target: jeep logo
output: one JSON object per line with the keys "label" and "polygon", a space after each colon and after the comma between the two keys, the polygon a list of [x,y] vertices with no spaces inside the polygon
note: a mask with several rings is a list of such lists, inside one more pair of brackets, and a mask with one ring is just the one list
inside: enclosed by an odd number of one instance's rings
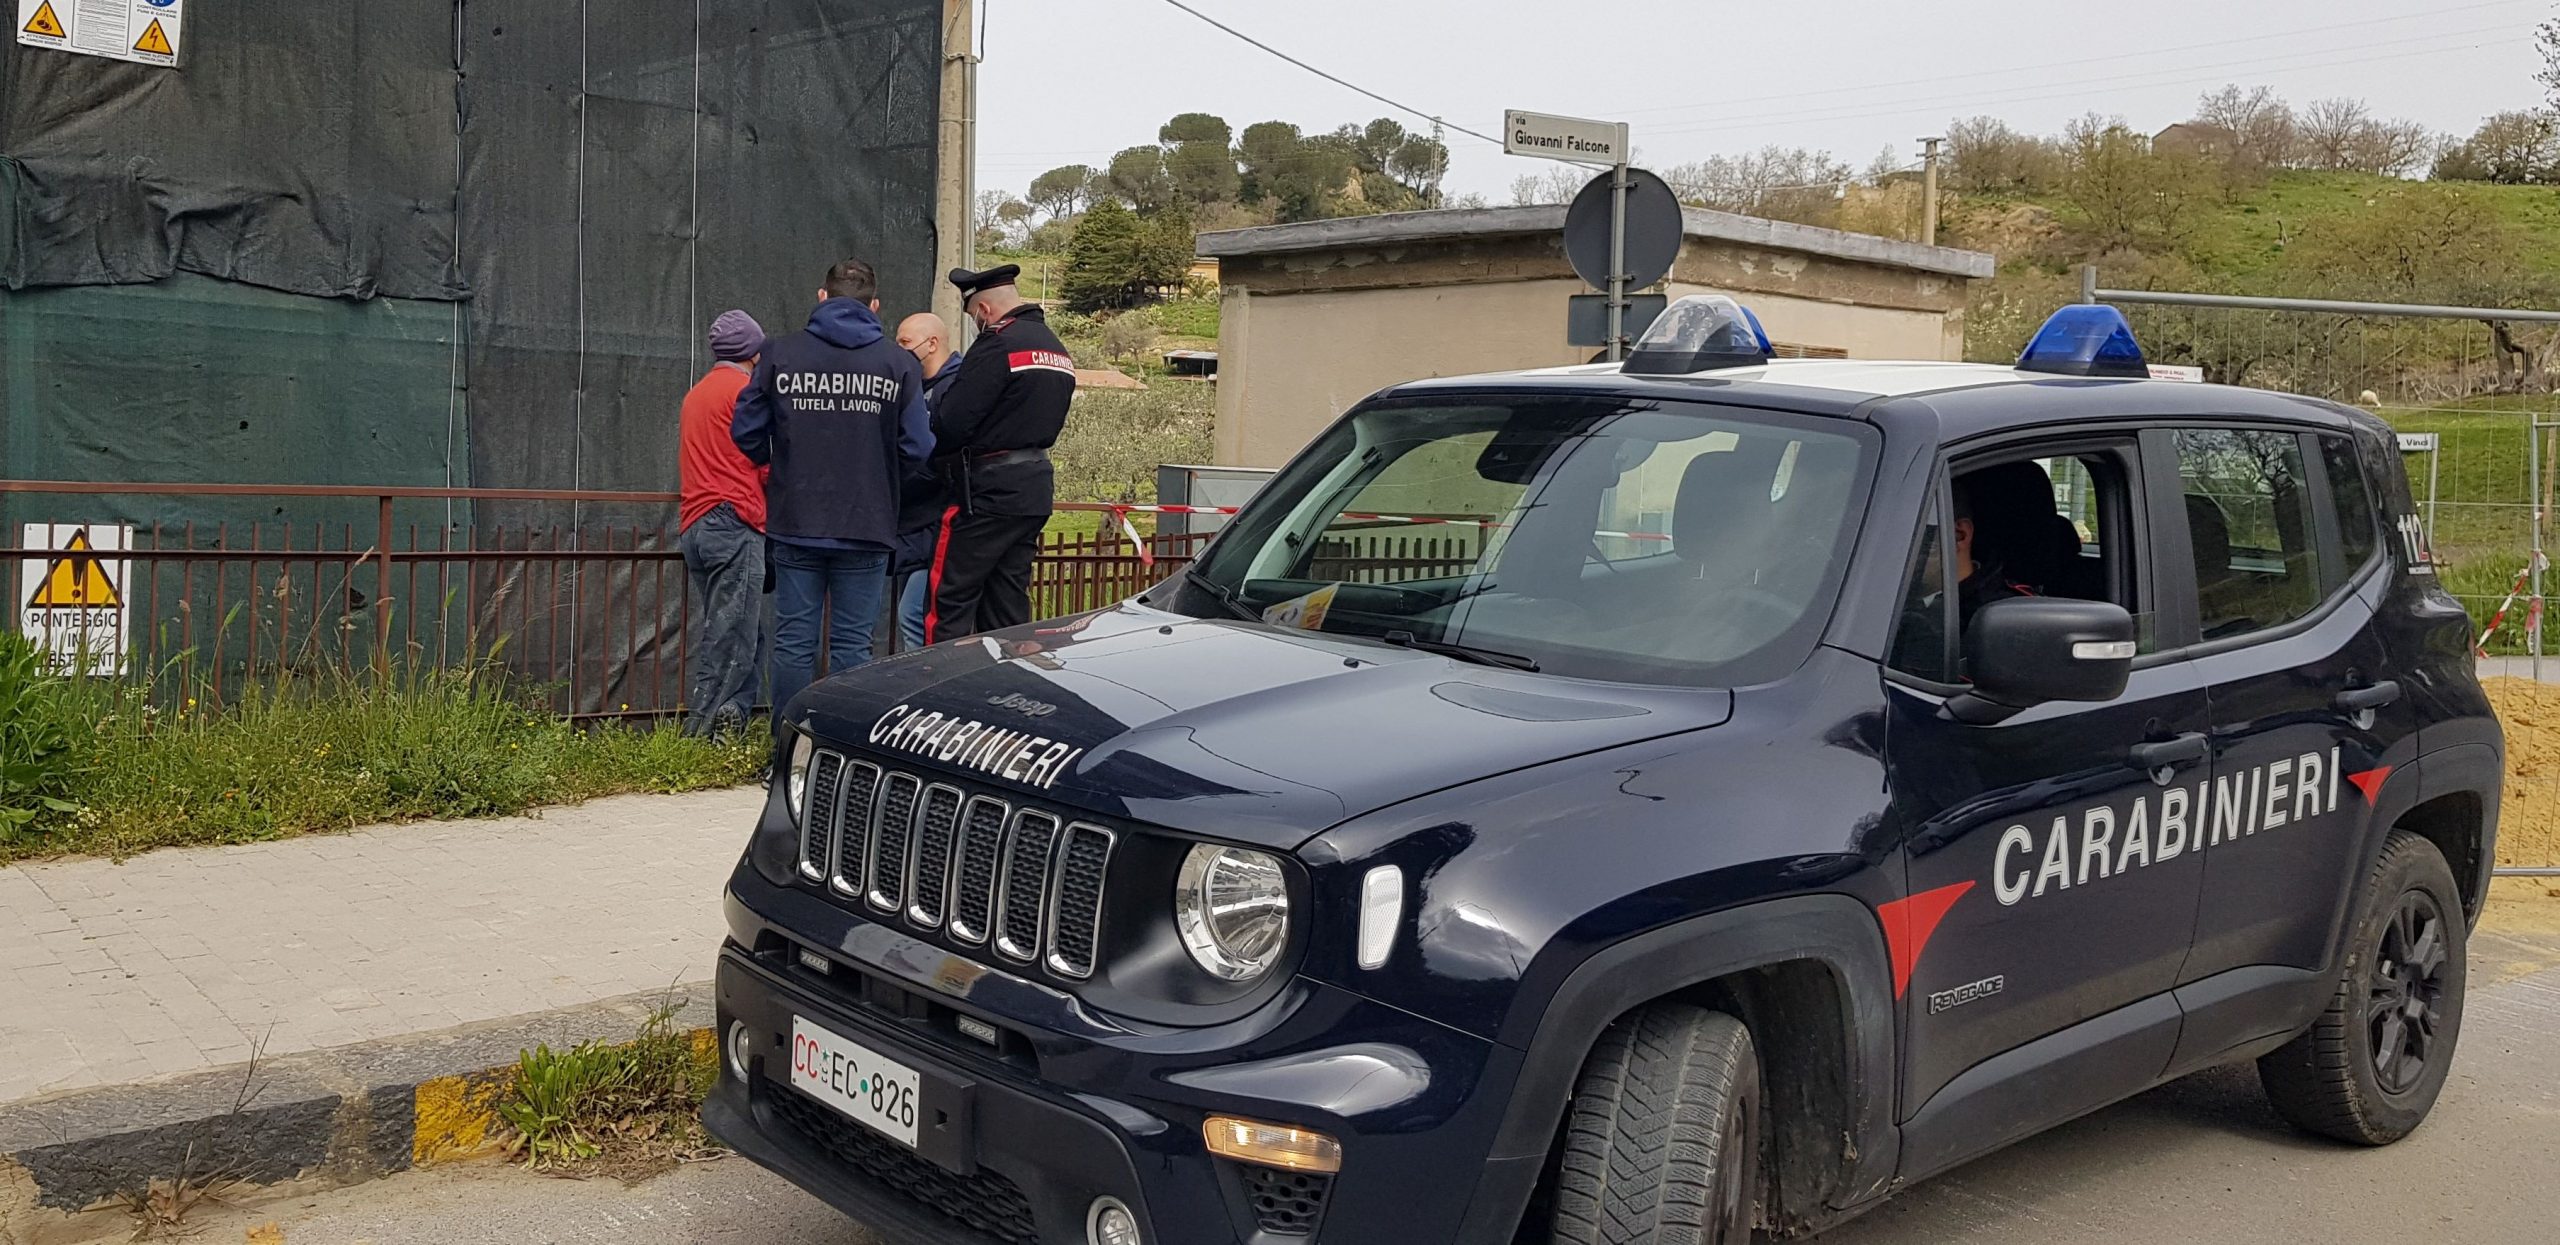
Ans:
{"label": "jeep logo", "polygon": [[987,703],[992,707],[1011,710],[1033,718],[1046,717],[1056,712],[1056,705],[1032,699],[1019,694],[1008,694],[998,697],[989,697]]}

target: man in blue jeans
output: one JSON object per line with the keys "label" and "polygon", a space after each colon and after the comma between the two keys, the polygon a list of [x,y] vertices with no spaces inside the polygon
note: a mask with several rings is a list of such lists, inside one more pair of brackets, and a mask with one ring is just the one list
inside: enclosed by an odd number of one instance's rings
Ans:
{"label": "man in blue jeans", "polygon": [[[924,647],[925,622],[931,602],[930,565],[947,503],[940,481],[929,474],[909,478],[905,483],[898,548],[892,564],[893,583],[898,591],[898,616],[902,651]],[[949,325],[933,312],[918,312],[903,320],[897,331],[897,344],[918,359],[926,379],[926,401],[929,413],[957,378],[961,357],[952,349]]]}
{"label": "man in blue jeans", "polygon": [[897,530],[901,479],[920,468],[932,448],[923,374],[914,356],[889,342],[877,315],[877,283],[873,267],[856,259],[831,265],[805,331],[771,340],[737,405],[731,436],[750,461],[769,466],[766,532],[771,541],[776,603],[771,696],[777,732],[785,721],[785,708],[815,677],[821,615],[825,615],[827,670],[838,674],[868,662]]}

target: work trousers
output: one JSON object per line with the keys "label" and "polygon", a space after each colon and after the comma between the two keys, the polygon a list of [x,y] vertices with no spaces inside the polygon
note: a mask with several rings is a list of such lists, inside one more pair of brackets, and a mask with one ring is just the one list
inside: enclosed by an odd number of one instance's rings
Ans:
{"label": "work trousers", "polygon": [[932,609],[927,619],[927,641],[933,643],[1025,624],[1032,620],[1029,588],[1032,569],[1048,516],[970,515],[947,511],[935,556]]}
{"label": "work trousers", "polygon": [[773,545],[777,620],[773,659],[773,700],[777,730],[786,708],[815,678],[822,614],[825,621],[828,674],[840,675],[867,663],[871,659],[873,633],[887,588],[889,552],[885,549],[834,549],[795,545],[779,541]]}
{"label": "work trousers", "polygon": [[765,537],[740,519],[733,507],[722,503],[682,531],[679,542],[697,612],[688,677],[684,734],[697,737],[725,736],[742,729],[754,711],[761,689],[760,660],[763,637]]}

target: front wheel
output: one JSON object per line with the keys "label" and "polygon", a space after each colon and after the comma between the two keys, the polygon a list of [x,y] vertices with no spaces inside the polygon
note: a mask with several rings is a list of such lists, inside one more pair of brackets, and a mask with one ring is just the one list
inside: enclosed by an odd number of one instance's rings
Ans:
{"label": "front wheel", "polygon": [[2300,1129],[2365,1146],[2391,1144],[2412,1132],[2427,1116],[2447,1079],[2460,1027],[2466,976],[2466,923],[2456,884],[2438,848],[2421,837],[2395,830],[2390,836],[2360,898],[2356,921],[2330,1004],[2310,1030],[2258,1061],[2262,1083],[2278,1112]]}
{"label": "front wheel", "polygon": [[1553,1239],[1556,1245],[1746,1245],[1751,1239],[1759,1180],[1761,1087],[1756,1055],[1748,1028],[1732,1016],[1692,1006],[1656,1003],[1621,1018],[1603,1032],[1577,1080],[1555,1173]]}

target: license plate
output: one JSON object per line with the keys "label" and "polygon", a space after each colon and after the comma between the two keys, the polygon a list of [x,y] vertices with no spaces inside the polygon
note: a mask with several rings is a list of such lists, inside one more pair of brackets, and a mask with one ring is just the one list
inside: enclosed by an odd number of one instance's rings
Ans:
{"label": "license plate", "polygon": [[807,1019],[794,1016],[790,1084],[854,1120],[912,1148],[918,1144],[920,1073]]}

